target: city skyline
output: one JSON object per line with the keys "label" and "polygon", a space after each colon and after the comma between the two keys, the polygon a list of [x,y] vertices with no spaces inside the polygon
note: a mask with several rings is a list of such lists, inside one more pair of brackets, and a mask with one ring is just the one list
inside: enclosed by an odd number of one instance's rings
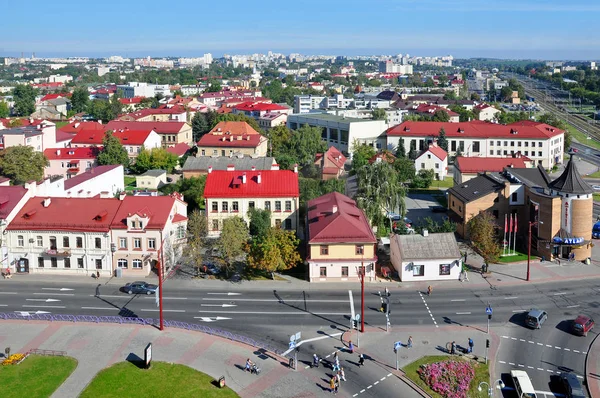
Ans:
{"label": "city skyline", "polygon": [[[166,7],[164,2],[148,0],[144,6],[108,0],[100,10],[72,0],[66,0],[57,8],[48,3],[34,0],[30,8],[49,21],[60,21],[58,28],[50,24],[23,23],[21,19],[8,19],[4,25],[5,44],[0,51],[0,56],[18,56],[35,52],[37,57],[83,56],[102,57],[116,54],[129,57],[198,56],[208,51],[218,57],[225,53],[244,54],[273,52],[334,55],[366,55],[408,53],[423,56],[451,54],[459,58],[480,57],[534,59],[596,59],[600,42],[593,30],[594,23],[600,13],[600,6],[575,0],[567,4],[556,0],[520,2],[513,0],[482,3],[474,0],[374,0],[368,6],[353,0],[344,3],[307,0],[302,7],[290,8],[272,0],[265,0],[260,7],[235,0],[224,6],[220,3],[191,4],[180,10]],[[14,2],[4,6],[7,15],[18,15],[23,12]]]}

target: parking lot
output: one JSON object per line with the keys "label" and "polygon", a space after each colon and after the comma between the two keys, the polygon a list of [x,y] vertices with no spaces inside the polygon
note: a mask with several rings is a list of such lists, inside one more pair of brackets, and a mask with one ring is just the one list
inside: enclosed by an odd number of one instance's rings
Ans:
{"label": "parking lot", "polygon": [[432,209],[435,206],[440,206],[440,203],[434,198],[433,193],[442,192],[440,191],[434,191],[432,194],[422,193],[409,193],[405,199],[406,207],[406,217],[413,221],[413,225],[418,225],[420,221],[428,217],[437,222],[443,222],[447,214],[443,213],[433,212]]}

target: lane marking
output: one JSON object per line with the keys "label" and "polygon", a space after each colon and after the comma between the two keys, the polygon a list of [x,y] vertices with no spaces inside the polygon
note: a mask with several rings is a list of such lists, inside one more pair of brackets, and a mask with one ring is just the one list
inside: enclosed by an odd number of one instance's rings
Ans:
{"label": "lane marking", "polygon": [[558,349],[559,349],[559,350],[563,348],[556,346],[553,348]]}
{"label": "lane marking", "polygon": [[19,293],[16,292],[0,292],[0,294],[8,294],[6,295],[10,294],[14,294],[15,295]]}
{"label": "lane marking", "polygon": [[0,304],[0,307],[6,307],[9,305],[4,304]]}
{"label": "lane marking", "polygon": [[521,364],[516,365],[519,367],[525,367],[525,365]]}
{"label": "lane marking", "polygon": [[437,329],[439,326],[436,321],[433,315],[429,309],[429,308],[425,299],[422,293],[419,291],[418,293],[422,300],[425,305],[426,308],[433,322]]}
{"label": "lane marking", "polygon": [[460,315],[469,315],[472,313],[470,312],[458,312],[455,314]]}
{"label": "lane marking", "polygon": [[[343,332],[337,332],[339,333],[329,334],[324,336],[320,336],[304,340],[301,340],[297,345],[296,343],[296,348],[301,346],[302,344],[315,341],[331,338],[334,338],[343,334]],[[295,349],[289,349],[281,355],[285,356]],[[329,358],[329,357],[334,354],[330,354],[325,357],[325,358]],[[337,350],[333,353],[338,352]]]}
{"label": "lane marking", "polygon": [[63,309],[67,307],[63,306],[55,306],[37,305],[22,305],[22,307],[31,308],[59,308]]}
{"label": "lane marking", "polygon": [[[186,312],[185,310],[163,309],[163,312],[177,312],[179,313]],[[159,309],[141,309],[141,311],[150,312],[158,312],[161,310]]]}
{"label": "lane marking", "polygon": [[121,308],[109,307],[80,307],[83,309],[100,310],[121,310]]}
{"label": "lane marking", "polygon": [[561,295],[565,295],[568,293],[566,292],[561,292],[557,293],[552,294],[555,296]]}
{"label": "lane marking", "polygon": [[[154,295],[136,295],[134,294],[130,295],[126,293],[122,294],[124,295],[113,295],[103,294],[99,295],[99,297],[120,298],[128,298],[132,296],[138,296],[143,299],[152,300],[156,300]],[[168,300],[188,300],[188,298],[186,297],[164,297],[163,295],[163,299]],[[88,296],[92,297],[96,297],[96,295],[91,295],[91,294]]]}
{"label": "lane marking", "polygon": [[51,296],[74,296],[74,294],[72,293],[44,293],[36,292],[32,294],[34,295],[38,295]]}
{"label": "lane marking", "polygon": [[518,339],[522,342],[525,342],[527,340],[522,339]]}
{"label": "lane marking", "polygon": [[[284,299],[280,300],[276,299],[256,299],[240,298],[239,300],[246,302],[274,302],[281,303],[303,302],[326,303],[348,303],[349,300],[321,300],[309,299],[305,300],[301,299],[292,299],[288,300]],[[202,298],[202,300],[209,301],[220,301],[227,300],[231,301],[233,299],[222,297],[224,298]],[[360,303],[360,300],[353,300],[357,303]]]}
{"label": "lane marking", "polygon": [[568,348],[564,348],[565,351],[572,351]]}
{"label": "lane marking", "polygon": [[372,384],[375,385],[376,385],[380,383],[380,381],[377,381]]}
{"label": "lane marking", "polygon": [[296,315],[294,316],[303,315],[320,315],[341,316],[345,316],[349,314],[345,312],[341,313],[311,312],[311,313],[300,310],[292,312],[271,312],[249,311],[232,311],[224,310],[220,311],[214,310],[200,310],[197,312],[204,313],[208,313],[231,314],[248,314],[271,315]]}
{"label": "lane marking", "polygon": [[517,339],[518,338],[512,337],[511,338],[511,339],[516,341]]}
{"label": "lane marking", "polygon": [[463,302],[467,300],[464,299],[453,299],[449,301],[453,302]]}
{"label": "lane marking", "polygon": [[567,308],[576,308],[581,306],[579,305],[572,305],[570,306],[565,307]]}
{"label": "lane marking", "polygon": [[499,361],[499,363],[506,364],[506,362],[504,361]]}
{"label": "lane marking", "polygon": [[512,313],[515,313],[524,312],[524,310],[512,310]]}
{"label": "lane marking", "polygon": [[505,300],[513,299],[517,299],[519,297],[515,296],[510,296],[512,297],[504,297]]}
{"label": "lane marking", "polygon": [[509,362],[509,365],[515,366],[515,363]]}

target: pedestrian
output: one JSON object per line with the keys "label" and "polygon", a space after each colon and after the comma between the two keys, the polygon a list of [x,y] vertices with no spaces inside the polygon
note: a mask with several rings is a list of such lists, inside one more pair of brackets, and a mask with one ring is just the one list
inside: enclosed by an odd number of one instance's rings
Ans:
{"label": "pedestrian", "polygon": [[345,375],[344,368],[342,367],[339,372],[341,380],[346,381]]}
{"label": "pedestrian", "polygon": [[340,384],[341,382],[341,373],[340,375],[341,370],[339,370],[335,375],[336,380],[336,384]]}
{"label": "pedestrian", "polygon": [[427,289],[428,296],[430,296],[432,292],[432,287],[430,284]]}
{"label": "pedestrian", "polygon": [[100,272],[98,271],[97,270],[96,275],[97,279],[100,278]]}
{"label": "pedestrian", "polygon": [[251,369],[252,361],[248,358],[246,362],[245,369],[247,371],[251,371]]}
{"label": "pedestrian", "polygon": [[313,355],[313,367],[318,368],[319,366],[319,358],[316,353],[314,354]]}
{"label": "pedestrian", "polygon": [[385,287],[385,294],[388,298],[391,294],[388,289],[389,288]]}
{"label": "pedestrian", "polygon": [[465,250],[464,259],[464,263],[467,263],[468,254]]}
{"label": "pedestrian", "polygon": [[334,364],[333,369],[334,373],[335,372],[340,370],[340,366],[339,359],[336,355]]}
{"label": "pedestrian", "polygon": [[331,393],[334,393],[335,391],[335,377],[332,377],[330,380],[330,389]]}
{"label": "pedestrian", "polygon": [[467,352],[472,353],[474,345],[474,342],[472,338],[470,338],[468,339],[469,351]]}
{"label": "pedestrian", "polygon": [[354,350],[354,346],[352,342],[353,341],[349,341],[349,344],[348,349],[351,354],[353,354]]}
{"label": "pedestrian", "polygon": [[454,340],[451,344],[451,353],[452,355],[456,354],[456,344]]}
{"label": "pedestrian", "polygon": [[338,392],[339,384],[336,379],[334,386],[334,393],[337,394]]}
{"label": "pedestrian", "polygon": [[364,357],[362,353],[360,354],[359,355],[359,366],[365,365],[364,364]]}
{"label": "pedestrian", "polygon": [[413,341],[412,336],[409,336],[407,343],[407,347],[408,349],[412,348],[412,343]]}

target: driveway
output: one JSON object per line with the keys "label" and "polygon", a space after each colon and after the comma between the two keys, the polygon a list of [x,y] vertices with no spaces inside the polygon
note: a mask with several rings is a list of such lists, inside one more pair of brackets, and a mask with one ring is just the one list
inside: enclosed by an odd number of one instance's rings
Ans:
{"label": "driveway", "polygon": [[439,206],[439,204],[431,194],[419,193],[409,193],[405,199],[406,207],[407,210],[406,215],[416,225],[418,225],[420,220],[430,217],[435,221],[440,223],[444,221],[444,217],[446,217],[446,213],[433,213],[431,210],[433,206]]}

